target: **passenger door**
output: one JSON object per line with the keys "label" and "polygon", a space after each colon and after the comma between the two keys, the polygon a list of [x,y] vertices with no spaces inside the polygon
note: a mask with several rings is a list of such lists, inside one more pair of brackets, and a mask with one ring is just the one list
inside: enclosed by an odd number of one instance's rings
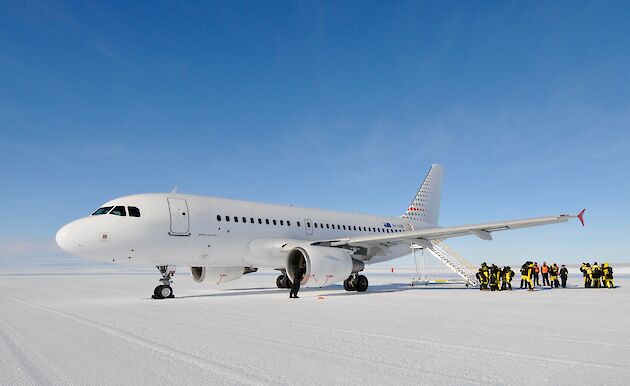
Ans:
{"label": "passenger door", "polygon": [[175,236],[190,236],[189,227],[189,214],[186,200],[181,198],[172,198],[168,197],[168,202],[170,214],[170,230],[169,234]]}

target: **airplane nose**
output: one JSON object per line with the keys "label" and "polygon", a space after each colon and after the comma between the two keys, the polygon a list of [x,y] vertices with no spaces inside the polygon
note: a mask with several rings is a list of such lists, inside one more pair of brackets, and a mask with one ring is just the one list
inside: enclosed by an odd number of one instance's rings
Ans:
{"label": "airplane nose", "polygon": [[69,223],[64,226],[58,230],[55,237],[57,245],[63,250],[72,254],[77,254],[81,251],[83,246],[77,236],[78,236],[75,228],[74,223]]}

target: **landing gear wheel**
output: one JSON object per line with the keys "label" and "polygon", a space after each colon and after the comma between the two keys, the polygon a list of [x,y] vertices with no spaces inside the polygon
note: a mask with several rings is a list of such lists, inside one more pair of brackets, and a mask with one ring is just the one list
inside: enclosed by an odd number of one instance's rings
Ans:
{"label": "landing gear wheel", "polygon": [[172,298],[174,297],[172,288],[168,285],[158,285],[154,290],[154,294],[152,298],[155,299],[159,299]]}
{"label": "landing gear wheel", "polygon": [[356,279],[356,283],[355,285],[356,291],[360,292],[364,292],[368,289],[369,283],[367,277],[366,277],[362,275],[358,275]]}
{"label": "landing gear wheel", "polygon": [[276,282],[278,288],[291,288],[292,286],[292,284],[290,280],[287,275],[281,275],[277,277]]}
{"label": "landing gear wheel", "polygon": [[356,290],[353,284],[353,280],[352,276],[342,282],[343,283],[344,289],[347,291],[354,291]]}
{"label": "landing gear wheel", "polygon": [[162,277],[159,281],[163,284],[157,286],[154,290],[152,297],[154,299],[174,298],[172,286],[171,288],[170,284],[173,283],[171,279],[175,272],[175,266],[156,266],[162,275]]}
{"label": "landing gear wheel", "polygon": [[154,289],[154,293],[152,297],[154,299],[162,299],[161,294],[163,286],[164,287],[163,285],[159,285]]}

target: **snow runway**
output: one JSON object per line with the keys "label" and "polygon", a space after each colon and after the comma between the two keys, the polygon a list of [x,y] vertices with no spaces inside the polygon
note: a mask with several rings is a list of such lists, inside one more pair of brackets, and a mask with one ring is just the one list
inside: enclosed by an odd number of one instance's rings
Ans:
{"label": "snow runway", "polygon": [[[288,291],[275,288],[275,273],[251,274],[218,290],[193,282],[185,272],[175,275],[175,299],[157,301],[148,298],[159,277],[157,273],[106,271],[94,274],[70,270],[52,275],[4,275],[0,282],[0,384],[146,384],[166,381],[178,384],[404,384],[626,384],[630,373],[630,292],[623,287],[614,290],[570,288],[537,291],[483,292],[457,285],[408,287],[408,276],[368,272],[371,287],[366,294],[347,293],[339,286],[300,292],[301,299],[288,300]],[[572,276],[570,283],[577,285],[581,279]],[[615,279],[622,286],[626,278]]]}

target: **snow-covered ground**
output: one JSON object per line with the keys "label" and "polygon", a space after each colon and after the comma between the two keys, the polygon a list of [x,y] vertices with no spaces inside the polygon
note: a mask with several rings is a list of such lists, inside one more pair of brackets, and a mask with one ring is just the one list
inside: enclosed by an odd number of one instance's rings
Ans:
{"label": "snow-covered ground", "polygon": [[42,274],[16,273],[0,276],[0,385],[33,384],[384,384],[584,384],[627,384],[630,374],[630,287],[623,287],[630,278],[619,276],[617,289],[579,289],[580,277],[570,278],[571,288],[535,291],[483,292],[460,285],[409,287],[410,273],[368,272],[371,287],[367,293],[347,293],[339,286],[300,292],[301,299],[289,299],[287,291],[275,288],[275,272],[251,274],[218,290],[193,282],[185,271],[175,275],[175,299],[157,301],[148,298],[157,282],[157,272],[117,269],[88,272],[69,268],[61,272]]}

